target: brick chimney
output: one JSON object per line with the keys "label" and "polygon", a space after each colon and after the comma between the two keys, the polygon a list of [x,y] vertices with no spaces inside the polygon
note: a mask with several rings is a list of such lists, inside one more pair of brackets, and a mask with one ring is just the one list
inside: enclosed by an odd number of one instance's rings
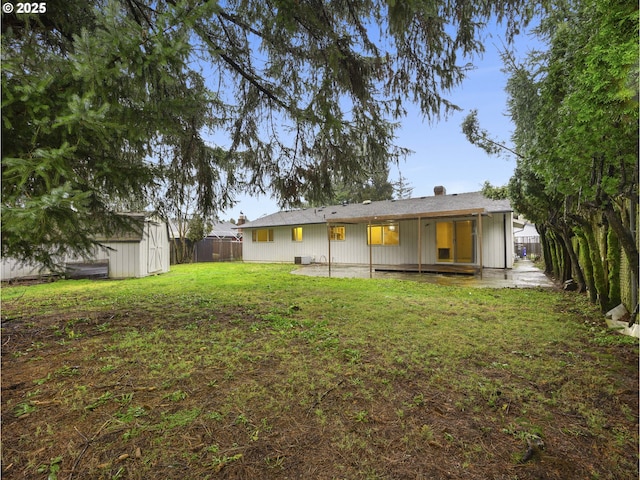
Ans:
{"label": "brick chimney", "polygon": [[445,187],[440,185],[441,186],[435,186],[434,189],[434,194],[435,196],[439,196],[446,195],[446,189]]}
{"label": "brick chimney", "polygon": [[244,214],[240,214],[236,225],[239,226],[240,226],[246,223],[246,217]]}

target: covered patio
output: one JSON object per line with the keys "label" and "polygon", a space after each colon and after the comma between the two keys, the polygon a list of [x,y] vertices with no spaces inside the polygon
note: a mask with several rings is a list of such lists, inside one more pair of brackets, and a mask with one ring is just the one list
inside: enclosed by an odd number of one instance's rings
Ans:
{"label": "covered patio", "polygon": [[[467,209],[414,213],[399,213],[370,215],[353,218],[334,218],[327,220],[328,264],[329,277],[334,267],[331,260],[332,226],[343,224],[366,224],[368,240],[369,272],[371,278],[374,270],[379,272],[432,273],[448,273],[473,275],[478,274],[482,275],[483,255],[483,226],[482,217],[491,214],[484,208]],[[423,240],[423,229],[419,227],[426,221],[445,220],[455,218],[473,219],[475,223],[475,232],[470,235],[476,236],[477,244],[469,248],[477,251],[478,257],[473,259],[474,254],[470,254],[465,263],[453,263],[453,259],[449,259],[452,263],[441,262],[435,263],[424,263]],[[390,264],[374,266],[373,255],[372,226],[377,225],[392,224],[404,220],[412,220],[417,222],[417,264]],[[451,247],[438,250],[446,250],[448,259]],[[508,263],[505,257],[505,268]],[[471,240],[469,245],[475,241]]]}
{"label": "covered patio", "polygon": [[297,275],[340,278],[364,278],[405,280],[430,283],[446,286],[457,286],[475,288],[555,288],[556,284],[529,260],[518,260],[510,270],[499,269],[483,269],[482,274],[431,273],[412,271],[389,271],[387,265],[374,265],[373,272],[369,271],[369,266],[357,265],[332,265],[330,276],[327,264],[314,264],[301,266],[290,273]]}

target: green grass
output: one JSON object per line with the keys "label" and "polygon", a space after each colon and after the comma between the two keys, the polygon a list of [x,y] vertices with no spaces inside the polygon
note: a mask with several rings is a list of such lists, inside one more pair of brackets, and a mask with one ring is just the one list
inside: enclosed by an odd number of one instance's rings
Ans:
{"label": "green grass", "polygon": [[[213,478],[222,471],[239,478],[391,478],[397,475],[411,477],[491,478],[492,472],[506,472],[504,478],[630,478],[637,475],[637,404],[638,340],[608,332],[596,308],[582,296],[547,290],[463,288],[397,280],[315,278],[290,275],[291,265],[225,264],[174,266],[168,275],[120,281],[69,281],[2,288],[3,354],[3,465],[6,478],[35,475],[44,465],[62,478]],[[520,464],[531,438],[543,439],[546,450],[526,463]]]}

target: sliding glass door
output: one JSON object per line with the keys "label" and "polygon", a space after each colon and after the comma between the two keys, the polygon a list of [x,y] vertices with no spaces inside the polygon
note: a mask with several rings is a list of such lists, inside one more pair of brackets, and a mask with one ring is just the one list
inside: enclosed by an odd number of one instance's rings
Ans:
{"label": "sliding glass door", "polygon": [[475,263],[475,220],[461,220],[459,221],[440,221],[436,223],[436,256],[437,262],[462,263]]}

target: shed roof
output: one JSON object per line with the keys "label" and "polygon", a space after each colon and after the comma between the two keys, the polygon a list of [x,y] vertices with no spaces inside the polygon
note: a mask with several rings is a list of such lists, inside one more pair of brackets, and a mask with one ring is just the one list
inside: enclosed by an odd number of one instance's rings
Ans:
{"label": "shed roof", "polygon": [[143,212],[122,212],[117,215],[123,218],[133,220],[133,229],[127,228],[124,224],[119,228],[116,226],[109,231],[94,236],[94,239],[100,242],[127,242],[138,243],[142,241],[143,239],[144,230],[141,222],[148,221],[161,221],[155,214]]}
{"label": "shed roof", "polygon": [[383,221],[408,218],[459,216],[478,214],[488,214],[502,212],[509,212],[513,210],[508,200],[494,200],[486,197],[480,192],[431,196],[400,200],[389,200],[366,203],[340,205],[300,209],[287,211],[281,211],[246,223],[240,228],[254,228],[293,225],[332,223],[353,223],[373,221]]}

